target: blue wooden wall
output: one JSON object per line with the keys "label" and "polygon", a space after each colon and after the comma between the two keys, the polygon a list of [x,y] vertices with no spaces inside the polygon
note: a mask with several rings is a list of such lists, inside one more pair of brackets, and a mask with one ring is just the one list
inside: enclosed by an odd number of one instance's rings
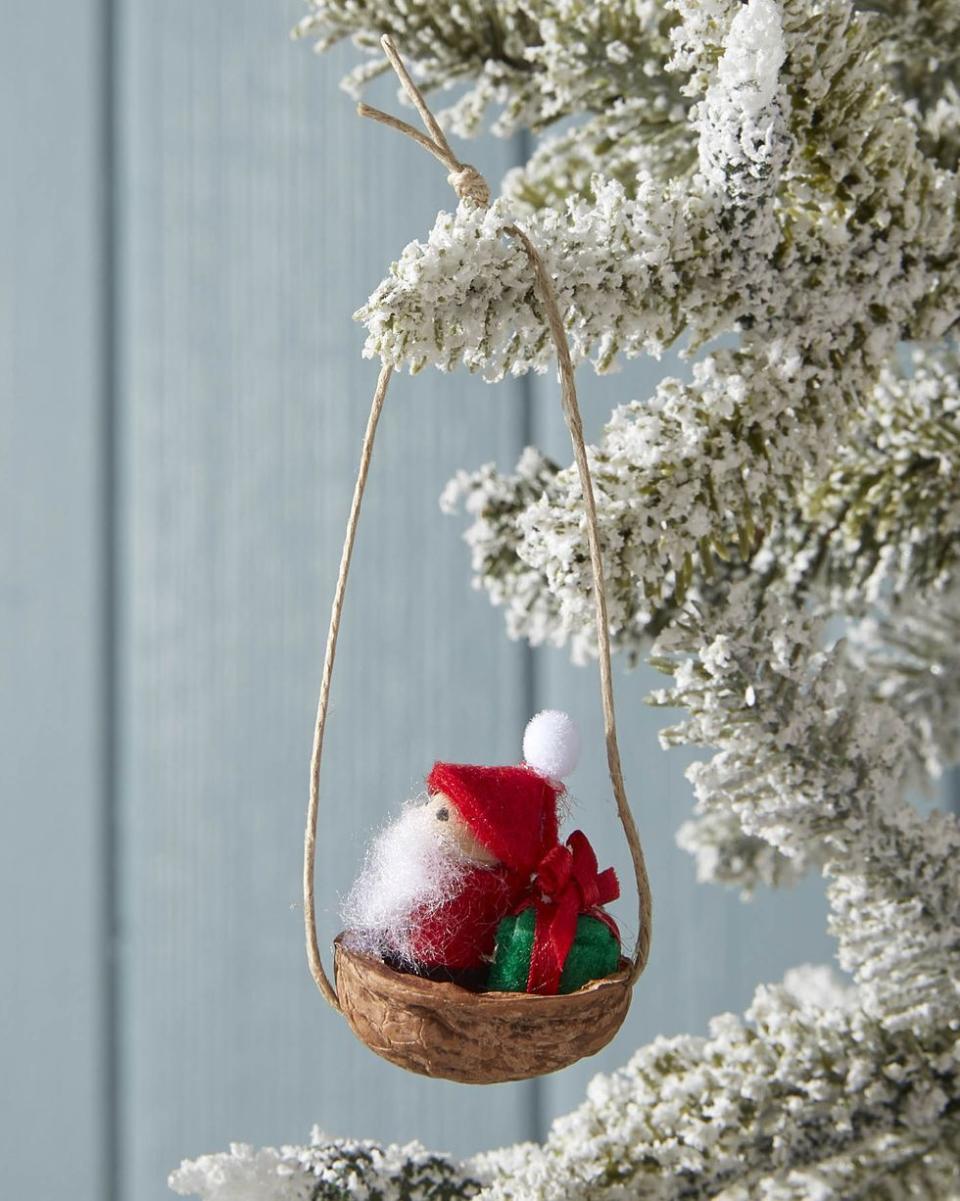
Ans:
{"label": "blue wooden wall", "polygon": [[[260,0],[7,0],[0,52],[0,126],[7,169],[0,193],[0,676],[4,684],[0,747],[0,963],[0,1164],[9,1195],[96,1201],[159,1201],[177,1160],[241,1140],[262,1143],[305,1139],[313,1122],[331,1133],[409,1139],[462,1153],[541,1134],[549,1118],[576,1103],[592,1070],[624,1061],[634,1046],[658,1033],[703,1029],[710,1013],[744,1006],[756,981],[830,954],[817,882],[753,906],[695,885],[693,863],[673,846],[673,831],[691,808],[682,755],[659,752],[645,673],[617,674],[625,768],[650,860],[658,912],[653,957],[624,1031],[600,1059],[540,1082],[480,1090],[409,1078],[366,1053],[316,995],[303,963],[299,879],[308,751],[326,617],[374,368],[359,357],[362,334],[349,318],[401,247],[452,201],[441,171],[396,135],[357,119],[336,82],[353,59],[347,47],[321,61],[286,39],[301,6]],[[397,381],[384,418],[357,554],[330,727],[318,882],[326,934],[371,828],[418,783],[434,758],[514,761],[525,717],[542,705],[568,707],[583,723],[588,753],[574,782],[585,825],[629,878],[603,773],[596,677],[548,651],[536,655],[504,638],[499,617],[470,587],[460,525],[439,515],[435,498],[452,470],[492,459],[511,464],[529,437],[567,457],[554,386],[546,380],[500,384],[433,375]],[[653,386],[656,364],[602,381],[583,376],[585,419],[594,432],[614,404]],[[494,181],[519,158],[517,144],[485,142],[469,152]]]}

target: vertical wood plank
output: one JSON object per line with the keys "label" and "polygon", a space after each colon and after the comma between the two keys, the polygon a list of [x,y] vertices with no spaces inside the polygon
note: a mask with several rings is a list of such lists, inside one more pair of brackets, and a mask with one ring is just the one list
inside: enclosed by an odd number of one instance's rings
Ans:
{"label": "vertical wood plank", "polygon": [[[362,331],[349,319],[406,241],[430,228],[436,209],[452,201],[441,170],[404,139],[358,118],[336,82],[354,56],[348,48],[321,61],[285,38],[301,7],[248,0],[170,0],[162,6],[125,0],[121,28],[125,340],[122,447],[124,621],[122,847],[125,1152],[122,1195],[148,1201],[165,1196],[164,1176],[180,1159],[240,1140],[274,1143],[307,1136],[312,1121],[333,1134],[405,1139],[465,1153],[530,1135],[530,1086],[475,1090],[408,1077],[362,1048],[313,990],[303,955],[298,882],[310,739],[327,617],[359,447],[377,367],[359,359]],[[336,932],[336,897],[348,887],[371,829],[422,781],[434,758],[510,761],[525,712],[525,651],[503,639],[498,617],[470,587],[458,524],[441,517],[436,501],[445,478],[473,457],[511,459],[521,447],[522,391],[433,374],[396,381],[385,410],[364,508],[335,682],[322,789],[319,900],[325,937]],[[496,179],[512,160],[509,144],[480,147],[479,162]],[[396,104],[388,87],[378,102]]]}
{"label": "vertical wood plank", "polygon": [[102,273],[105,137],[103,11],[98,0],[38,6],[25,0],[5,4],[0,54],[0,142],[4,149],[4,183],[0,191],[0,700],[0,962],[4,963],[0,1002],[0,1156],[5,1196],[69,1196],[79,1201],[104,1201],[108,1185],[106,1129],[108,1111],[104,1009],[106,919],[103,848],[106,756],[105,647],[102,624],[107,562],[99,523],[104,509],[104,281]]}
{"label": "vertical wood plank", "polygon": [[[807,962],[831,962],[835,946],[825,931],[826,909],[821,882],[816,878],[788,891],[761,890],[750,904],[718,886],[696,884],[694,859],[675,845],[675,832],[692,811],[692,790],[682,772],[698,755],[685,749],[662,751],[657,740],[659,728],[671,724],[671,714],[643,703],[652,689],[664,686],[664,678],[645,666],[631,671],[614,661],[619,738],[627,789],[645,848],[654,900],[653,944],[649,965],[635,987],[631,1013],[617,1038],[597,1056],[543,1081],[541,1096],[541,1135],[551,1119],[581,1103],[590,1077],[625,1064],[634,1050],[660,1034],[705,1033],[708,1019],[716,1013],[744,1010],[758,982],[779,980],[788,968]],[[574,806],[569,826],[582,825],[596,846],[603,865],[614,864],[623,885],[623,897],[612,909],[631,943],[636,933],[636,906],[629,855],[618,822],[606,770],[597,668],[572,666],[561,650],[538,651],[534,666],[537,706],[565,708],[575,716],[583,733],[584,753],[570,785]],[[686,374],[682,363],[669,359],[632,363],[616,376],[598,377],[585,367],[577,375],[587,435],[596,441],[614,405],[651,394],[661,376]],[[545,379],[537,381],[533,424],[537,444],[564,464],[572,458],[555,384]]]}

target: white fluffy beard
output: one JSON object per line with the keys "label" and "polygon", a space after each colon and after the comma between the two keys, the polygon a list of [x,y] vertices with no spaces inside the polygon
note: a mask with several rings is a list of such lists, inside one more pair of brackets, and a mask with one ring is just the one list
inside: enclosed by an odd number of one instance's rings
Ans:
{"label": "white fluffy beard", "polygon": [[363,868],[342,904],[341,913],[346,933],[345,941],[350,948],[383,957],[389,955],[411,966],[416,962],[411,950],[412,918],[414,912],[422,915],[438,908],[456,895],[461,879],[473,864],[446,838],[435,817],[418,799],[407,803],[399,818],[381,831],[368,849]]}

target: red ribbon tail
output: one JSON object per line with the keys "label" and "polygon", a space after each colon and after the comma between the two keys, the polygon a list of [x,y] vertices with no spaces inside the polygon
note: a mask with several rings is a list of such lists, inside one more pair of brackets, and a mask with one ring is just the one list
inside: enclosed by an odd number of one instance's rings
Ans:
{"label": "red ribbon tail", "polygon": [[598,875],[597,880],[600,904],[607,904],[619,898],[620,894],[620,888],[619,881],[614,868],[610,867]]}
{"label": "red ribbon tail", "polygon": [[536,908],[536,920],[533,946],[528,974],[527,991],[544,995],[555,995],[558,991],[563,967],[575,937],[578,913],[576,901],[571,898],[562,900],[558,903],[537,903]]}

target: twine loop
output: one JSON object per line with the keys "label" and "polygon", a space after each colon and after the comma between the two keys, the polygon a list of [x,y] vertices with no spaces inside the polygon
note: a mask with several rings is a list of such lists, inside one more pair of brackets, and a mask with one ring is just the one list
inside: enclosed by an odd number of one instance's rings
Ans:
{"label": "twine loop", "polygon": [[[651,937],[652,900],[642,847],[626,794],[616,732],[609,629],[603,565],[594,492],[576,392],[573,362],[553,281],[534,243],[521,227],[506,223],[501,231],[521,244],[534,277],[557,356],[564,416],[571,439],[583,497],[593,585],[604,729],[609,775],[620,821],[630,850],[638,896],[640,930],[626,981],[632,986],[648,960]],[[375,435],[393,368],[385,362],[381,368],[364,437],[330,620],[313,741],[309,800],[304,845],[303,888],[307,959],[318,990],[336,1010],[341,1008],[335,987],[326,975],[319,949],[315,913],[314,882],[320,767],[332,675],[348,574]],[[360,102],[359,115],[372,118],[409,136],[447,167],[449,182],[459,198],[487,209],[490,202],[490,186],[476,167],[459,161],[389,36],[381,37],[381,46],[425,125],[427,134],[399,118]]]}

